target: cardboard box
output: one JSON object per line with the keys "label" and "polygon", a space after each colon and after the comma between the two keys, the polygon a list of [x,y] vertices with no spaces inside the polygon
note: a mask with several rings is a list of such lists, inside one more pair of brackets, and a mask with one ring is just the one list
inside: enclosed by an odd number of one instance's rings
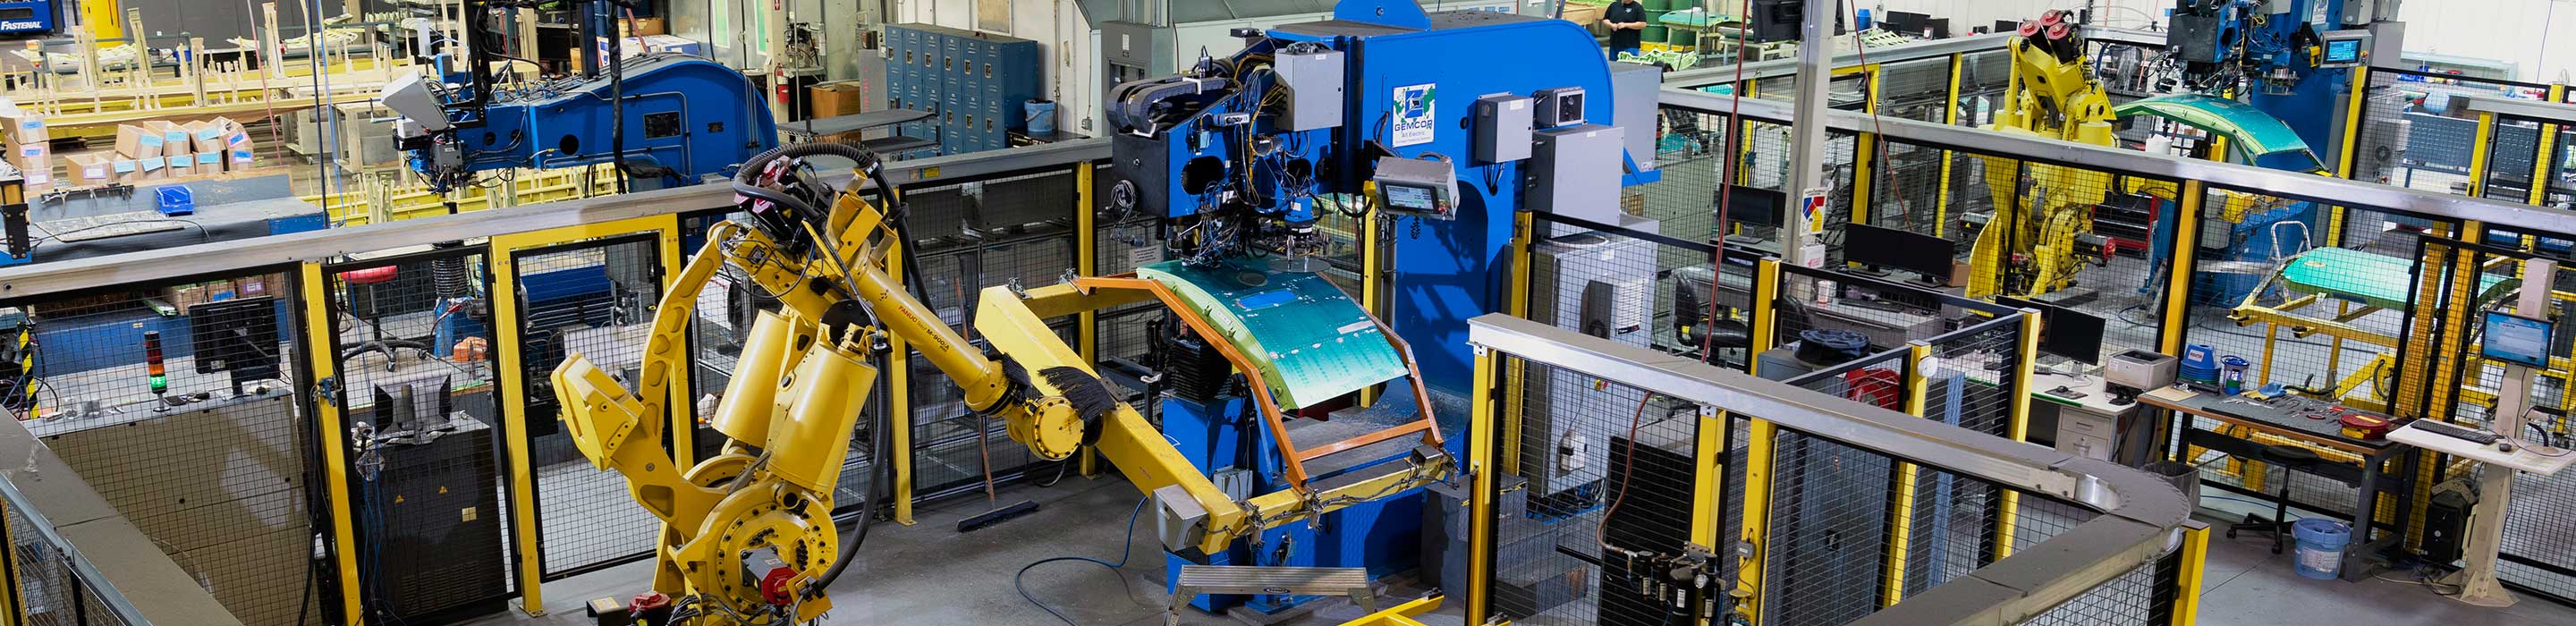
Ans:
{"label": "cardboard box", "polygon": [[51,140],[44,117],[19,109],[13,105],[0,105],[0,142],[14,146],[25,144],[46,144]]}
{"label": "cardboard box", "polygon": [[157,155],[137,157],[135,160],[137,164],[138,180],[157,180],[167,178],[168,174],[165,170],[165,158]]}
{"label": "cardboard box", "polygon": [[68,177],[71,184],[82,186],[103,185],[114,181],[110,156],[99,154],[79,154],[65,157],[64,161],[69,169]]}
{"label": "cardboard box", "polygon": [[148,131],[161,133],[163,152],[161,156],[168,157],[189,154],[191,137],[186,129],[176,124],[158,120],[147,120],[142,125]]}
{"label": "cardboard box", "polygon": [[1608,6],[1591,6],[1568,3],[1562,7],[1562,19],[1581,25],[1589,27],[1600,21],[1606,13]]}
{"label": "cardboard box", "polygon": [[221,119],[189,123],[183,126],[190,135],[190,153],[218,153],[223,150],[228,129]]}
{"label": "cardboard box", "polygon": [[193,153],[183,152],[166,157],[164,165],[171,177],[183,177],[192,176],[202,173],[195,168],[196,160]]}
{"label": "cardboard box", "polygon": [[167,287],[163,288],[161,298],[177,309],[179,313],[186,314],[191,307],[207,302],[207,290],[204,283],[193,283]]}
{"label": "cardboard box", "polygon": [[112,182],[130,183],[142,180],[142,173],[135,159],[118,155],[108,161]]}
{"label": "cardboard box", "polygon": [[845,81],[815,85],[808,90],[813,104],[813,117],[820,118],[858,114],[866,111],[866,104],[863,100],[864,96],[864,87],[858,81]]}
{"label": "cardboard box", "polygon": [[656,17],[645,17],[619,21],[618,26],[621,37],[636,37],[667,34],[667,23],[666,18]]}
{"label": "cardboard box", "polygon": [[118,126],[116,152],[121,155],[133,158],[159,157],[163,155],[164,138],[161,133],[137,124],[126,124]]}

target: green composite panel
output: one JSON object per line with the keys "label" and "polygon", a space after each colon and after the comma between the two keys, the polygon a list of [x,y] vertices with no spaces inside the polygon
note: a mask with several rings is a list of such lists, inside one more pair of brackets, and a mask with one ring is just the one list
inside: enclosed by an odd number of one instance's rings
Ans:
{"label": "green composite panel", "polygon": [[[2403,310],[2411,301],[2412,289],[2415,284],[2414,262],[2404,258],[2332,247],[2315,249],[2298,255],[2281,271],[2281,278],[2289,289],[2302,293],[2323,295],[2393,310]],[[2506,287],[2507,277],[2483,273],[2479,293],[2482,299]]]}
{"label": "green composite panel", "polygon": [[2326,171],[2323,163],[2297,134],[2279,119],[2243,102],[2202,94],[2177,94],[2144,99],[2116,105],[2113,112],[2120,118],[2144,115],[2171,119],[2189,126],[2228,137],[2234,147],[2253,157],[2255,165],[2275,169],[2308,172]]}
{"label": "green composite panel", "polygon": [[1138,268],[1137,275],[1170,288],[1186,308],[1208,320],[1221,337],[1249,360],[1268,384],[1278,405],[1288,409],[1302,408],[1410,374],[1407,366],[1372,318],[1355,302],[1317,273],[1271,271],[1260,260],[1239,260],[1204,266],[1168,261]]}

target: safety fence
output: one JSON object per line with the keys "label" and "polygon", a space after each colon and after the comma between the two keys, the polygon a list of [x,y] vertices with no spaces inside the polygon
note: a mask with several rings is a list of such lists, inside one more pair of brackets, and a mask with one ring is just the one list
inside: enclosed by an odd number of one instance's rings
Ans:
{"label": "safety fence", "polygon": [[[262,626],[304,623],[442,623],[545,602],[541,592],[564,578],[650,557],[659,522],[634,502],[622,477],[590,466],[565,435],[550,380],[553,368],[578,353],[635,391],[651,320],[709,227],[733,211],[731,194],[711,187],[347,228],[307,234],[314,242],[253,241],[223,250],[176,250],[187,262],[99,260],[151,278],[115,284],[86,279],[28,288],[23,270],[0,309],[8,372],[0,378],[0,401],[241,622]],[[960,325],[978,287],[997,284],[1047,287],[1076,272],[1127,271],[1160,243],[1154,220],[1135,217],[1095,227],[1086,188],[1100,153],[1057,148],[1014,160],[953,158],[899,166],[918,233],[918,283],[937,311]],[[895,518],[908,522],[914,502],[1038,472],[1026,449],[956,405],[954,385],[916,356],[892,355],[878,397],[904,427],[884,434],[858,427],[834,506],[853,515],[881,488]],[[748,312],[773,304],[742,278],[721,272],[694,298],[696,322],[683,334],[685,378],[672,384],[665,444],[683,464],[712,457],[724,438],[702,423],[731,376]],[[48,621],[88,603],[62,566],[67,556],[14,529],[18,607],[36,623],[108,623],[113,611]],[[1056,321],[1068,343],[1116,346],[1106,354],[1143,359],[1143,310]],[[905,452],[889,460],[869,453],[880,436]],[[892,485],[872,479],[881,461],[894,464]]]}
{"label": "safety fence", "polygon": [[[1992,411],[1990,427],[2009,432],[2021,423],[2023,407],[1965,406],[1952,399],[1960,386],[2004,386],[2027,382],[2028,362],[1996,373],[1975,358],[1944,358],[2010,346],[2018,352],[2035,323],[2025,314],[2014,314],[1802,375],[1782,387],[1713,367],[1668,359],[1663,351],[1531,320],[1481,318],[1473,342],[1485,350],[1477,409],[1492,416],[1470,446],[1493,473],[1477,472],[1479,493],[1491,494],[1491,534],[1483,535],[1468,619],[1570,625],[1653,625],[1677,623],[1837,624],[1866,623],[2189,624],[2206,529],[2166,527],[2122,557],[2100,562],[2086,572],[2048,575],[2064,596],[2031,599],[1971,620],[1948,612],[1957,600],[1942,588],[2069,534],[2105,538],[2088,526],[2135,523],[2069,497],[1979,475],[1857,436],[1853,411],[1961,425]],[[2003,437],[1935,426],[1964,446],[2016,450]],[[1804,424],[1764,419],[1757,406],[1781,415],[1822,408],[1838,417]],[[2161,490],[2173,525],[2182,523],[2187,507],[2163,484],[2152,484],[2137,493]],[[1523,371],[1524,386],[1512,389],[1511,371]]]}
{"label": "safety fence", "polygon": [[[0,593],[0,609],[9,623],[36,626],[143,626],[152,623],[72,544],[50,520],[34,512],[37,508],[16,486],[0,485],[5,492],[5,504],[0,504],[0,541],[5,541],[6,553],[0,556],[0,572],[6,572],[9,582]],[[206,616],[209,623],[217,621],[213,616]]]}

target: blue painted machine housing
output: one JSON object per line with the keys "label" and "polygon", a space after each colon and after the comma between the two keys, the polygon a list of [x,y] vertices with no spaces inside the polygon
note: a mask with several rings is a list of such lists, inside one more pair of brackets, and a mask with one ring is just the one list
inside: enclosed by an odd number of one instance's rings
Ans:
{"label": "blue painted machine housing", "polygon": [[63,22],[61,15],[61,4],[55,0],[19,0],[15,1],[0,1],[0,39],[10,39],[47,36],[58,32]]}
{"label": "blue painted machine housing", "polygon": [[[707,174],[729,175],[736,166],[776,145],[775,124],[769,108],[739,71],[693,56],[666,53],[641,56],[624,61],[625,147],[628,163],[669,169],[662,182],[673,186],[693,184]],[[458,120],[455,135],[468,172],[518,168],[562,168],[613,162],[615,117],[610,80],[601,78],[553,83],[533,98],[519,99],[511,92],[496,92],[478,119]],[[410,156],[414,169],[424,169],[423,155],[416,151]]]}
{"label": "blue painted machine housing", "polygon": [[[1203,61],[1193,75],[1122,85],[1109,104],[1115,170],[1111,201],[1165,219],[1176,257],[1264,252],[1199,245],[1190,225],[1233,210],[1297,225],[1313,221],[1322,196],[1360,197],[1379,157],[1444,158],[1454,166],[1457,187],[1452,220],[1407,216],[1382,225],[1394,240],[1386,289],[1391,328],[1408,342],[1434,406],[1463,407],[1472,374],[1467,319],[1505,309],[1511,290],[1508,251],[1530,164],[1526,161],[1492,164],[1473,162],[1469,124],[1475,99],[1492,94],[1534,95],[1541,90],[1571,87],[1586,91],[1585,123],[1614,126],[1614,94],[1610,68],[1592,35],[1572,22],[1481,11],[1426,14],[1410,0],[1345,0],[1330,21],[1278,26],[1231,58]],[[1218,564],[1362,567],[1379,576],[1416,567],[1425,507],[1418,489],[1336,511],[1316,522],[1272,529],[1204,560]],[[1168,396],[1160,400],[1164,431],[1201,472],[1245,477],[1252,494],[1287,488],[1274,441],[1242,397],[1207,404]],[[1312,131],[1285,132],[1285,120],[1259,105],[1277,87],[1275,73],[1233,71],[1294,44],[1316,44],[1343,54],[1342,124]],[[1404,97],[1428,85],[1431,102],[1427,140],[1396,146],[1391,126]],[[1307,597],[1208,597],[1193,604],[1209,612],[1240,604],[1265,612],[1284,610]],[[1464,410],[1442,410],[1439,421],[1451,458],[1464,458],[1467,437]],[[1250,193],[1227,195],[1224,177],[1246,177]],[[1248,166],[1230,161],[1251,142],[1262,156]]]}

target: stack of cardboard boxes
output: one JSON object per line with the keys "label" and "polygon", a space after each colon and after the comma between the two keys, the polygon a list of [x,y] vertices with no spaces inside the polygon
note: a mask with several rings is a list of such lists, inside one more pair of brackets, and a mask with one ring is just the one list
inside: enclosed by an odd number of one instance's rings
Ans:
{"label": "stack of cardboard boxes", "polygon": [[256,164],[247,131],[239,124],[227,118],[217,118],[183,124],[155,120],[119,126],[114,153],[73,160],[73,173],[82,185],[128,183],[187,178],[249,169]]}
{"label": "stack of cardboard boxes", "polygon": [[7,150],[5,161],[20,170],[25,193],[32,195],[47,192],[54,184],[52,158],[49,144],[50,136],[43,118],[19,109],[13,105],[0,100],[0,147]]}
{"label": "stack of cardboard boxes", "polygon": [[284,274],[265,274],[234,279],[176,285],[163,288],[161,297],[181,314],[185,314],[196,305],[233,299],[277,295],[286,287]]}

